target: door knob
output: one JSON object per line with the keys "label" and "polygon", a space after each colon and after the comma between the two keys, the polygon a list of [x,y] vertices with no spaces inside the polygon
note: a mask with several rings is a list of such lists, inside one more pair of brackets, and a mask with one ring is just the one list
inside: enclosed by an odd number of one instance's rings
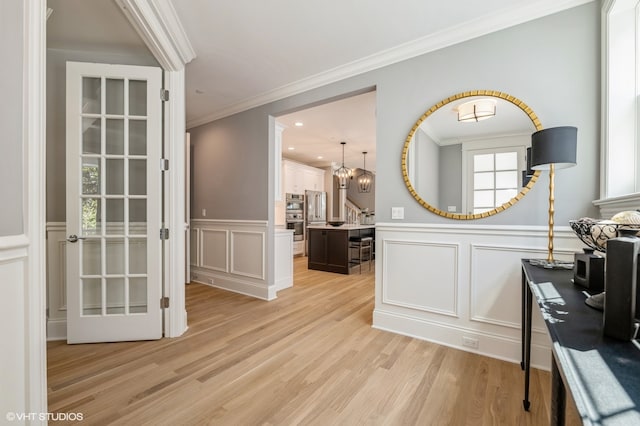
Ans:
{"label": "door knob", "polygon": [[84,237],[78,237],[77,235],[73,234],[71,235],[69,235],[69,237],[67,239],[68,242],[75,243],[79,240],[83,240],[86,238]]}

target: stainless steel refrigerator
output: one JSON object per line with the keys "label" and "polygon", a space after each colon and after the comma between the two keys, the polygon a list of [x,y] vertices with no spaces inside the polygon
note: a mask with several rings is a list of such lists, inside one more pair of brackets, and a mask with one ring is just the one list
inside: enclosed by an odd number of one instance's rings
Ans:
{"label": "stainless steel refrigerator", "polygon": [[326,205],[327,196],[326,192],[316,191],[311,191],[307,190],[305,193],[305,207],[304,211],[305,223],[305,256],[308,252],[308,233],[306,227],[309,225],[326,225]]}

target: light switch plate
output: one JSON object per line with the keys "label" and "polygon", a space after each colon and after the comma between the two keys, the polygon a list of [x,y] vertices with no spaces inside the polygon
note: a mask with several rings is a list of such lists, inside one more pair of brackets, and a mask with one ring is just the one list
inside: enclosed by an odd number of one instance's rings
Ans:
{"label": "light switch plate", "polygon": [[391,218],[394,219],[404,219],[404,207],[392,207]]}

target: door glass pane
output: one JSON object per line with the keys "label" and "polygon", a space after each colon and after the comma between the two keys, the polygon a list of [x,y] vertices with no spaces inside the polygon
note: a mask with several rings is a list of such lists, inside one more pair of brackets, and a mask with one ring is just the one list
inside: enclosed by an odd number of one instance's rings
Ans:
{"label": "door glass pane", "polygon": [[494,176],[493,172],[485,172],[481,173],[474,173],[474,189],[493,189],[494,182],[492,177]]}
{"label": "door glass pane", "polygon": [[107,315],[120,314],[125,314],[125,282],[124,278],[108,278],[106,281],[106,304],[107,306],[106,311]]}
{"label": "door glass pane", "polygon": [[82,275],[101,275],[101,243],[100,239],[94,239],[87,239],[82,242]]}
{"label": "door glass pane", "polygon": [[86,278],[81,280],[82,304],[82,315],[101,315],[102,296],[101,285],[102,280],[99,278]]}
{"label": "door glass pane", "polygon": [[131,115],[146,116],[147,84],[146,81],[140,80],[129,80],[129,114]]}
{"label": "door glass pane", "polygon": [[511,188],[516,188],[518,185],[518,178],[517,171],[506,171],[496,172],[496,188],[504,188],[502,189]]}
{"label": "door glass pane", "polygon": [[146,195],[146,160],[135,160],[131,159],[133,160],[129,160],[129,195]]}
{"label": "door glass pane", "polygon": [[129,281],[129,313],[147,313],[147,278],[131,278]]}
{"label": "door glass pane", "polygon": [[479,171],[490,171],[494,170],[493,159],[493,154],[483,154],[481,155],[474,155],[474,171],[478,172]]}
{"label": "door glass pane", "polygon": [[106,154],[115,155],[124,155],[124,119],[106,119]]}
{"label": "door glass pane", "polygon": [[146,224],[147,220],[146,211],[146,199],[129,199],[129,235],[145,235],[147,232],[147,228]]}
{"label": "door glass pane", "polygon": [[82,77],[82,113],[100,114],[101,102],[101,79],[94,77]]}
{"label": "door glass pane", "polygon": [[496,170],[517,170],[517,152],[505,152],[503,153],[496,153]]}
{"label": "door glass pane", "polygon": [[124,80],[120,79],[106,79],[106,114],[123,115],[124,113]]}
{"label": "door glass pane", "polygon": [[106,159],[106,171],[105,175],[106,189],[106,195],[124,195],[124,159]]}
{"label": "door glass pane", "polygon": [[122,235],[125,233],[124,224],[124,199],[105,199],[106,207],[106,222],[107,220],[106,234],[113,235]]}
{"label": "door glass pane", "polygon": [[101,154],[101,118],[86,118],[82,118],[82,154]]}
{"label": "door glass pane", "polygon": [[129,155],[146,155],[147,151],[146,141],[147,122],[144,120],[129,120]]}
{"label": "door glass pane", "polygon": [[82,194],[87,195],[100,194],[100,158],[82,157]]}
{"label": "door glass pane", "polygon": [[494,207],[493,200],[494,202],[493,195],[493,191],[474,191],[474,208],[490,207]]}
{"label": "door glass pane", "polygon": [[125,273],[125,259],[124,252],[125,254],[124,238],[110,238],[106,240],[106,273],[110,275],[121,275]]}
{"label": "door glass pane", "polygon": [[130,274],[146,274],[147,270],[147,258],[146,254],[147,248],[147,243],[146,238],[132,238],[129,242],[129,258]]}
{"label": "door glass pane", "polygon": [[86,236],[89,235],[100,235],[102,227],[101,224],[101,198],[82,198],[82,235]]}

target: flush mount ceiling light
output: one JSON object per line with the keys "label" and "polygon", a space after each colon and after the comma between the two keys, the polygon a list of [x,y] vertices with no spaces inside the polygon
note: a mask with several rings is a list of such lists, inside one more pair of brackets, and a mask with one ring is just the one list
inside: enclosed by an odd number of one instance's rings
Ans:
{"label": "flush mount ceiling light", "polygon": [[456,108],[458,115],[458,121],[463,122],[478,122],[495,116],[496,112],[496,101],[492,99],[477,99],[472,101],[461,104]]}
{"label": "flush mount ceiling light", "polygon": [[344,162],[344,151],[346,143],[344,141],[339,143],[342,145],[342,166],[336,170],[333,175],[337,177],[337,189],[348,189],[353,172],[352,170],[345,167]]}
{"label": "flush mount ceiling light", "polygon": [[357,179],[358,185],[358,191],[362,193],[369,193],[371,190],[371,184],[373,180],[373,174],[366,170],[366,157],[367,151],[362,152],[363,156],[363,166],[362,173],[358,175]]}
{"label": "flush mount ceiling light", "polygon": [[304,125],[303,122],[298,121],[294,123],[294,126],[298,127],[302,127]]}

